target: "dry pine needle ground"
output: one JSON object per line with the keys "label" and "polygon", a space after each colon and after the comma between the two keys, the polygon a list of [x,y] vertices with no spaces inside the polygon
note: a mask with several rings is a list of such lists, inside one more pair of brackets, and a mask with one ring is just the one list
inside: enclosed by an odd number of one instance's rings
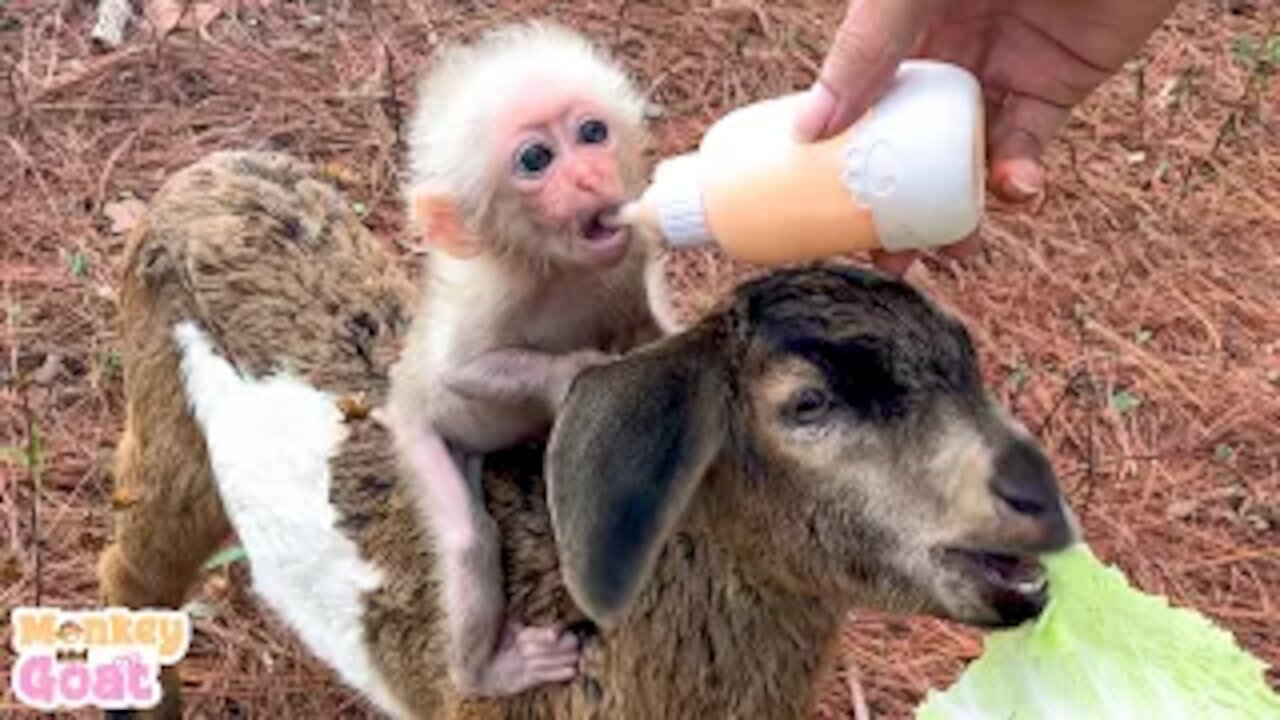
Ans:
{"label": "dry pine needle ground", "polygon": [[[0,0],[0,609],[33,602],[84,607],[97,602],[93,562],[108,538],[109,456],[121,422],[119,359],[113,303],[114,263],[123,247],[121,233],[166,175],[207,152],[230,147],[277,147],[327,165],[381,236],[393,241],[400,232],[395,188],[401,124],[415,76],[438,43],[508,20],[543,14],[582,28],[612,48],[653,92],[660,152],[688,149],[708,122],[738,104],[803,87],[811,80],[843,3],[659,2],[352,2],[309,0],[204,0],[162,38],[144,19],[130,28],[125,44],[109,52],[92,46],[93,5],[87,0]],[[1080,108],[1051,150],[1052,185],[1035,208],[990,208],[983,256],[960,266],[926,261],[910,277],[963,315],[976,335],[996,393],[1045,441],[1098,552],[1144,587],[1212,615],[1266,661],[1280,664],[1280,80],[1280,7],[1265,0],[1187,0],[1134,61]],[[184,669],[192,717],[360,717],[368,711],[254,605],[242,563],[210,570],[197,595],[197,635]],[[851,717],[849,668],[857,667],[873,718],[907,717],[928,686],[943,687],[981,647],[977,633],[944,622],[861,615],[850,619],[819,718]],[[695,310],[748,270],[702,251],[684,256],[673,272],[684,306]],[[0,716],[24,716],[6,686]],[[12,661],[5,641],[0,666]]]}

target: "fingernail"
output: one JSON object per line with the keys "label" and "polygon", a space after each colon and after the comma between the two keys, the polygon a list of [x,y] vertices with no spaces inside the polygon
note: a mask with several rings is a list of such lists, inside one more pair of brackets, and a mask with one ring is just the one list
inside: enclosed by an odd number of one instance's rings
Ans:
{"label": "fingernail", "polygon": [[1029,170],[1012,172],[1006,179],[1006,192],[1010,195],[1022,199],[1028,199],[1039,195],[1043,188],[1039,174]]}
{"label": "fingernail", "polygon": [[804,97],[794,125],[794,132],[797,140],[804,142],[810,142],[819,138],[827,125],[836,107],[836,97],[819,81],[813,85]]}

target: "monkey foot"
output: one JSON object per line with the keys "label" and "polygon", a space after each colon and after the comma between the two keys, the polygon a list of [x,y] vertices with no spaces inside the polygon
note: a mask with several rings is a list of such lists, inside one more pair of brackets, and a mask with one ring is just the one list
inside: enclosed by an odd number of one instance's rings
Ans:
{"label": "monkey foot", "polygon": [[476,683],[465,683],[462,689],[471,694],[495,697],[517,694],[543,684],[566,682],[577,676],[582,644],[576,634],[551,627],[533,627],[510,623],[506,627],[498,647],[486,666],[475,675]]}

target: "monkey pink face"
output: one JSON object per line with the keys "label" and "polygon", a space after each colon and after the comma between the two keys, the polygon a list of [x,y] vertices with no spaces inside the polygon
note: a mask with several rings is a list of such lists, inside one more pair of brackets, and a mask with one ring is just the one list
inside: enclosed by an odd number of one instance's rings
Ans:
{"label": "monkey pink face", "polygon": [[609,225],[608,218],[624,200],[625,185],[619,159],[620,135],[603,107],[584,98],[580,92],[545,92],[513,103],[505,117],[510,119],[499,127],[500,146],[510,182],[544,223],[563,231],[557,235],[567,238],[572,246],[564,250],[589,265],[610,266],[624,258],[630,237],[624,229]]}

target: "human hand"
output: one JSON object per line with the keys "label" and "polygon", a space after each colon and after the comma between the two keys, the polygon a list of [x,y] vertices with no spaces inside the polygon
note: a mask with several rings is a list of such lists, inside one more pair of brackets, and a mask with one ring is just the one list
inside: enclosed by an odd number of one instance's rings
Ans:
{"label": "human hand", "polygon": [[[1016,202],[1032,199],[1043,190],[1044,170],[1040,162],[1043,151],[1074,106],[1119,69],[1135,53],[1176,4],[1176,0],[852,0],[819,75],[797,118],[795,129],[799,140],[811,141],[837,134],[866,112],[884,90],[905,57],[929,57],[969,68],[981,83],[986,104],[989,186],[1000,198]],[[881,269],[899,275],[906,271],[920,253],[909,251],[898,253],[876,252],[872,258]],[[977,251],[976,234],[942,250],[950,256],[965,256]]]}

